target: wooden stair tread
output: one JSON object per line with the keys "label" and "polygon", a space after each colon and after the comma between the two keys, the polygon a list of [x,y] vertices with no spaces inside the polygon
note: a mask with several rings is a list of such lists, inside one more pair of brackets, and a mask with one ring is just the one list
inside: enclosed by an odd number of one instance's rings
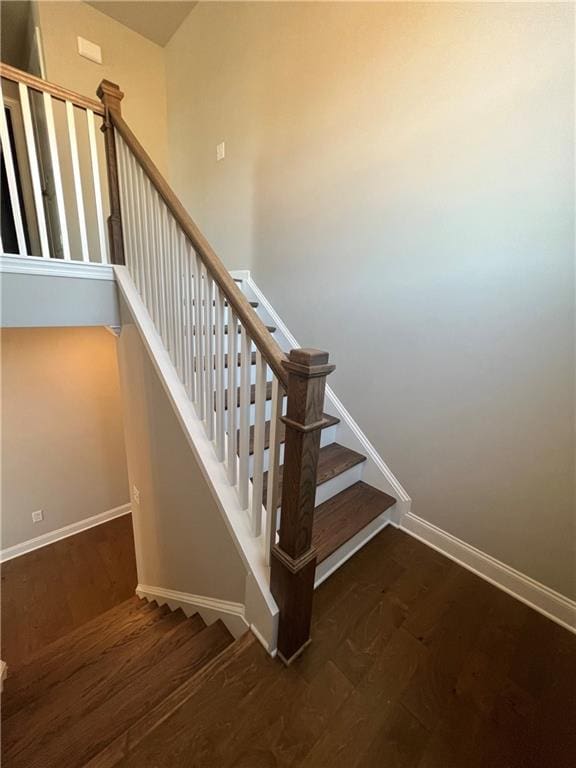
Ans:
{"label": "wooden stair tread", "polygon": [[81,716],[77,716],[77,701],[68,701],[69,716],[61,728],[55,728],[50,720],[41,722],[33,713],[28,717],[28,732],[15,743],[11,738],[5,748],[4,759],[14,768],[68,768],[83,765],[146,713],[232,642],[232,636],[220,621],[199,631],[185,634],[190,620],[185,620],[166,635],[164,641],[157,644],[154,653],[133,661],[130,675],[125,677],[119,672],[116,680],[107,680],[111,694],[95,705],[84,710]]}
{"label": "wooden stair tread", "polygon": [[[250,306],[255,309],[259,307],[259,302],[255,301],[249,301]],[[229,304],[227,300],[224,301],[224,306],[228,308]],[[216,306],[216,303],[214,299],[212,302],[212,307]],[[195,298],[192,302],[193,305],[197,304]],[[204,306],[205,303],[206,302],[202,301],[200,306]]]}
{"label": "wooden stair tread", "polygon": [[238,676],[250,655],[255,650],[259,655],[262,651],[252,632],[246,632],[243,636],[226,647],[192,676],[187,679],[154,707],[149,710],[127,730],[104,748],[87,768],[96,768],[115,765],[127,758],[144,739],[148,737],[172,715],[176,713],[192,699],[199,702],[200,707],[202,699],[200,691],[210,688],[215,679],[229,680]]}
{"label": "wooden stair tread", "polygon": [[[211,745],[197,757],[205,759],[198,764],[219,768],[224,764],[215,758],[215,749],[230,733],[229,723],[236,721],[246,704],[246,697],[264,684],[268,686],[274,682],[278,669],[277,662],[270,658],[251,633],[247,633],[230,647],[229,651],[231,655],[227,663],[220,665],[196,684],[190,696],[164,720],[148,733],[140,732],[134,741],[130,740],[120,755],[122,768],[140,768],[155,765],[150,759],[151,752],[162,756],[157,763],[165,768],[173,763],[166,756],[166,745],[180,744],[181,738],[187,751],[179,753],[178,766],[195,765],[196,745],[204,745],[209,734]],[[273,764],[256,760],[241,762],[248,768]],[[228,759],[225,765],[233,765]],[[185,758],[190,755],[188,764]]]}
{"label": "wooden stair tread", "polygon": [[[337,443],[333,443],[320,449],[318,462],[316,487],[321,485],[366,460],[365,456],[355,451]],[[263,473],[263,504],[266,505],[268,472]],[[283,473],[283,464],[279,472],[279,483],[278,504],[280,507]]]}
{"label": "wooden stair tread", "polygon": [[120,637],[127,627],[146,619],[146,615],[153,609],[145,600],[134,597],[123,602],[53,642],[29,659],[22,667],[10,668],[10,673],[5,682],[2,697],[2,715],[11,707],[13,698],[18,698],[21,691],[25,691],[29,685],[52,672],[54,668],[67,662],[73,650],[78,649],[79,653],[84,654],[96,651],[103,643],[114,642],[114,638]]}
{"label": "wooden stair tread", "polygon": [[[74,632],[50,645],[39,659],[33,661],[8,680],[3,694],[2,709],[2,717],[4,721],[26,706],[30,702],[41,697],[47,690],[55,690],[57,686],[72,678],[78,672],[92,668],[97,664],[101,666],[108,658],[116,659],[115,652],[138,642],[143,633],[148,631],[170,614],[168,606],[160,608],[155,604],[136,611],[126,610],[125,616],[115,609],[106,613],[112,613],[116,622],[115,626],[103,626],[103,622],[91,622],[94,626],[85,625]],[[199,631],[204,625],[199,616],[195,623]],[[183,614],[179,614],[175,621],[180,621]],[[81,633],[82,629],[86,630],[83,637]],[[174,622],[174,618],[167,621]]]}
{"label": "wooden stair tread", "polygon": [[[268,402],[272,397],[272,382],[266,382],[265,398]],[[254,404],[256,401],[256,385],[252,384],[250,388],[250,404]],[[227,411],[228,407],[229,391],[227,388],[224,392],[224,407]],[[240,405],[240,387],[238,387],[236,394],[236,403],[239,408]],[[216,392],[214,395],[214,407],[216,410]]]}
{"label": "wooden stair tread", "polygon": [[3,723],[4,745],[10,749],[16,742],[21,745],[40,733],[34,733],[35,724],[40,730],[48,722],[52,732],[65,728],[70,721],[75,721],[91,710],[99,706],[132,681],[145,673],[148,667],[152,667],[164,656],[179,647],[191,637],[203,630],[205,626],[199,614],[190,619],[181,610],[163,615],[160,621],[147,627],[137,636],[104,651],[100,657],[91,663],[79,667],[73,675],[46,691]]}
{"label": "wooden stair tread", "polygon": [[313,545],[318,550],[317,563],[322,562],[369,523],[396,503],[394,498],[362,481],[359,481],[317,507],[314,512],[313,537]]}
{"label": "wooden stair tread", "polygon": [[[322,415],[325,421],[322,430],[336,425],[340,422],[339,418],[330,415],[326,413]],[[265,427],[264,448],[268,450],[270,442],[270,434],[271,422],[266,420]],[[251,424],[249,435],[249,452],[252,456],[254,450],[255,427]],[[283,422],[280,422],[279,426],[280,432],[280,443],[285,443],[285,426]],[[239,429],[237,432],[237,443],[239,446],[240,434]]]}

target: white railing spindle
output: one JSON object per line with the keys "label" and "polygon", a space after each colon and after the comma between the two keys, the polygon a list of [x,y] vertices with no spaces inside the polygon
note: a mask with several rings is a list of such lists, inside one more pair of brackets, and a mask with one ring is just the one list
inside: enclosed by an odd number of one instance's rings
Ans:
{"label": "white railing spindle", "polygon": [[[99,166],[94,115],[93,110],[87,109],[86,113],[89,142],[93,186],[95,199],[98,239],[100,254],[100,261],[104,264],[108,263],[104,218]],[[124,141],[120,140],[121,143],[125,149]]]}
{"label": "white railing spindle", "polygon": [[276,538],[278,502],[280,455],[280,435],[283,393],[276,376],[273,376],[272,388],[271,417],[269,440],[269,458],[268,467],[265,530],[264,545],[266,564],[270,565],[271,548],[275,544]]}
{"label": "white railing spindle", "polygon": [[74,105],[69,101],[65,102],[69,144],[71,156],[73,177],[79,228],[82,260],[86,262],[90,261],[89,254],[87,229],[83,195],[79,153],[74,112]]}
{"label": "white railing spindle", "polygon": [[35,206],[36,216],[39,234],[42,258],[50,258],[50,253],[43,196],[39,170],[39,163],[33,126],[29,95],[27,86],[20,82],[19,89],[20,101],[29,162]]}
{"label": "white railing spindle", "polygon": [[[215,286],[215,359],[214,363],[215,373],[216,403],[216,451],[219,461],[223,461],[225,456],[225,423],[224,400],[224,331],[224,301],[222,293],[218,286]],[[228,386],[228,411],[233,410],[236,405],[236,392]]]}
{"label": "white railing spindle", "polygon": [[266,381],[266,363],[259,351],[256,351],[255,412],[254,435],[254,459],[252,500],[251,511],[251,528],[253,536],[259,536],[261,532],[263,496],[263,468],[265,425]]}
{"label": "white railing spindle", "polygon": [[[227,366],[227,384],[228,390],[237,393],[238,354],[237,352],[238,330],[238,324],[237,317],[230,306],[228,313],[228,324],[229,328]],[[228,452],[227,465],[228,479],[231,485],[235,485],[237,480],[237,408],[230,408],[227,413]]]}
{"label": "white railing spindle", "polygon": [[10,202],[15,226],[19,255],[26,255],[27,251],[26,240],[24,230],[18,190],[17,179],[5,111],[3,97],[0,89],[0,142],[5,164]]}
{"label": "white railing spindle", "polygon": [[241,509],[248,509],[249,501],[249,459],[250,403],[251,342],[244,326],[241,326],[241,356],[240,379],[240,429],[239,452],[239,494]]}
{"label": "white railing spindle", "polygon": [[71,260],[70,246],[62,179],[57,142],[51,94],[45,92],[43,95],[50,155],[55,188],[59,224],[63,254],[65,260]]}

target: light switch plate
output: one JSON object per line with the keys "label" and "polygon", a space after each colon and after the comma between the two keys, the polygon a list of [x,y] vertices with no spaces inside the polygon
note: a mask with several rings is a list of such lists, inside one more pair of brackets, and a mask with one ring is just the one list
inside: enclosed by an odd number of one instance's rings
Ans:
{"label": "light switch plate", "polygon": [[82,56],[97,64],[102,64],[102,54],[100,46],[79,36],[77,37],[78,49],[78,53]]}
{"label": "light switch plate", "polygon": [[217,161],[223,160],[225,157],[225,142],[222,142],[217,145],[216,150],[216,157]]}

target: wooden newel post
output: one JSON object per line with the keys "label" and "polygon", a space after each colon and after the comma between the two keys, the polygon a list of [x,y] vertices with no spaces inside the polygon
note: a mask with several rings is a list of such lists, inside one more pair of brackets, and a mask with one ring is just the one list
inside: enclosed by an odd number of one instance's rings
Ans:
{"label": "wooden newel post", "polygon": [[111,113],[121,116],[121,108],[120,103],[124,96],[118,85],[106,80],[102,80],[97,90],[97,95],[105,107],[105,115],[102,130],[104,134],[107,166],[110,206],[110,215],[108,219],[108,229],[111,261],[115,264],[125,264],[122,228],[118,172],[114,127],[110,118]]}
{"label": "wooden newel post", "polygon": [[310,641],[311,616],[317,553],[312,544],[317,469],[323,418],[326,376],[335,369],[328,363],[329,353],[312,349],[295,349],[290,352],[289,361],[284,364],[289,374],[287,393],[287,414],[282,419],[286,427],[286,432],[282,490],[281,521],[278,544],[273,546],[271,564],[271,589],[280,611],[278,638],[278,655],[288,665]]}

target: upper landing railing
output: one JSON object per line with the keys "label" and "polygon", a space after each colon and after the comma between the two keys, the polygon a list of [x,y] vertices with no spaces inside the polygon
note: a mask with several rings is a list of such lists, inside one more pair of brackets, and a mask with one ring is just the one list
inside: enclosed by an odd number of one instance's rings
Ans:
{"label": "upper landing railing", "polygon": [[0,251],[5,254],[102,263],[109,263],[105,223],[109,208],[102,189],[107,187],[105,156],[100,128],[105,111],[101,103],[85,97],[4,64],[0,64],[2,83],[0,98],[0,143],[2,154],[3,193],[7,191],[6,200],[2,206],[2,227],[0,239]]}

